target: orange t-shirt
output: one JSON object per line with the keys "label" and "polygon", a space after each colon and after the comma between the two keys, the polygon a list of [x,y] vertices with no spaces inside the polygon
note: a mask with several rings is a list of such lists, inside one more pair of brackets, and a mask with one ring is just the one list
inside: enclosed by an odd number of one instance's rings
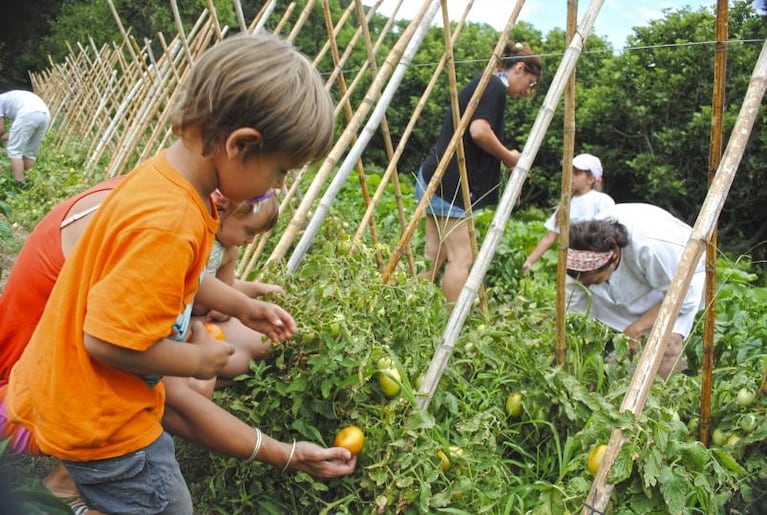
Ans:
{"label": "orange t-shirt", "polygon": [[64,460],[87,461],[121,456],[147,446],[160,436],[165,392],[161,383],[152,386],[140,376],[105,364],[90,357],[84,347],[84,333],[118,346],[144,352],[158,341],[174,335],[174,327],[192,302],[216,232],[218,219],[215,209],[202,200],[188,180],[171,167],[161,152],[132,171],[103,203],[64,265],[38,325],[27,347],[11,373],[6,399],[9,419],[31,429],[42,451]]}

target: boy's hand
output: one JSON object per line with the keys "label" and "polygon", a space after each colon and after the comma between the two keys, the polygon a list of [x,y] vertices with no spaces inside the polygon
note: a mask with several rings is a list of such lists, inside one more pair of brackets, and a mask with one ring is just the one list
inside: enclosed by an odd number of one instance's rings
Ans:
{"label": "boy's hand", "polygon": [[199,379],[208,379],[216,377],[218,373],[228,362],[229,358],[234,352],[234,347],[229,343],[211,338],[201,322],[196,320],[191,326],[192,334],[190,343],[196,345],[200,354],[199,362],[196,370],[192,377]]}
{"label": "boy's hand", "polygon": [[243,324],[265,335],[271,340],[277,342],[281,342],[286,340],[292,336],[297,330],[296,322],[291,315],[277,305],[270,303],[251,299],[244,307],[244,311],[238,317]]}

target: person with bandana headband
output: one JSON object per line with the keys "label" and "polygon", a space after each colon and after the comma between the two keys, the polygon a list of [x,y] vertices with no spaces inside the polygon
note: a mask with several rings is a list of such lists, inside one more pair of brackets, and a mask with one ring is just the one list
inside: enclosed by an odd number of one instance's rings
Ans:
{"label": "person with bandana headband", "polygon": [[[585,313],[616,330],[625,332],[631,343],[634,352],[639,338],[651,330],[680,261],[692,231],[691,227],[659,207],[640,203],[625,203],[602,211],[592,220],[575,223],[570,227],[570,239],[567,260],[567,273],[572,280],[568,281],[567,310]],[[697,313],[705,307],[703,294],[705,277],[704,264],[702,258],[698,263],[671,334],[657,374],[667,379],[672,372],[684,369],[683,342],[691,332]]]}
{"label": "person with bandana headband", "polygon": [[[520,156],[519,150],[507,148],[504,144],[505,109],[507,97],[524,98],[531,94],[542,73],[542,61],[526,43],[508,43],[505,48],[496,71],[489,81],[477,104],[469,126],[462,136],[472,209],[476,209],[498,203],[501,161],[512,171]],[[473,262],[472,249],[461,188],[457,156],[454,154],[426,210],[425,245],[425,257],[429,267],[421,276],[435,282],[444,264],[441,284],[442,290],[450,306],[454,304],[467,278]],[[420,202],[454,134],[453,112],[450,106],[444,116],[440,134],[430,153],[423,161],[417,175],[416,200]],[[480,81],[479,74],[458,93],[459,111],[463,114]]]}

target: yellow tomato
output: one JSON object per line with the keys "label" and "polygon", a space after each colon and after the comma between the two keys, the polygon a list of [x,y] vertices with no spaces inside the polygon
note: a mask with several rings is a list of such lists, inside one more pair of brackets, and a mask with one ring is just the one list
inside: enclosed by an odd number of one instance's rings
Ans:
{"label": "yellow tomato", "polygon": [[591,474],[596,475],[600,469],[605,453],[607,449],[607,445],[603,444],[600,444],[593,447],[589,453],[588,458],[588,469]]}
{"label": "yellow tomato", "polygon": [[204,325],[210,337],[216,340],[220,340],[221,341],[225,340],[225,334],[222,328],[218,325],[207,321]]}
{"label": "yellow tomato", "polygon": [[440,466],[443,472],[447,472],[451,467],[451,462],[447,455],[444,451],[440,450],[438,452],[437,450],[437,455],[440,459]]}
{"label": "yellow tomato", "polygon": [[339,431],[334,440],[334,446],[346,448],[354,455],[358,454],[362,450],[364,442],[364,434],[360,428],[351,424]]}

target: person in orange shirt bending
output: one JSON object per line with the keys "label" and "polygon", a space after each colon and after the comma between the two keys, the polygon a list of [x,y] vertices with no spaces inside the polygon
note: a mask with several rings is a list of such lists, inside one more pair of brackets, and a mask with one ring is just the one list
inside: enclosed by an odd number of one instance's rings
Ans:
{"label": "person in orange shirt bending", "polygon": [[[211,379],[227,363],[233,347],[211,339],[198,323],[192,327],[191,343],[185,343],[192,305],[218,224],[218,216],[208,197],[215,188],[235,203],[245,201],[281,184],[287,170],[325,155],[333,139],[333,104],[316,71],[305,57],[273,35],[235,36],[216,45],[198,60],[187,84],[187,95],[175,111],[174,128],[180,138],[166,150],[137,166],[102,204],[64,264],[33,337],[11,372],[3,404],[10,423],[26,426],[43,452],[60,458],[90,508],[109,513],[193,513],[191,497],[174,455],[173,441],[161,425],[165,395],[162,377]],[[264,441],[256,435],[256,442],[241,442],[255,458],[289,465],[297,452],[295,444],[260,448]],[[273,340],[282,341],[295,332],[293,319],[274,316],[255,321],[253,327]],[[339,449],[336,458],[355,465],[349,453]]]}

